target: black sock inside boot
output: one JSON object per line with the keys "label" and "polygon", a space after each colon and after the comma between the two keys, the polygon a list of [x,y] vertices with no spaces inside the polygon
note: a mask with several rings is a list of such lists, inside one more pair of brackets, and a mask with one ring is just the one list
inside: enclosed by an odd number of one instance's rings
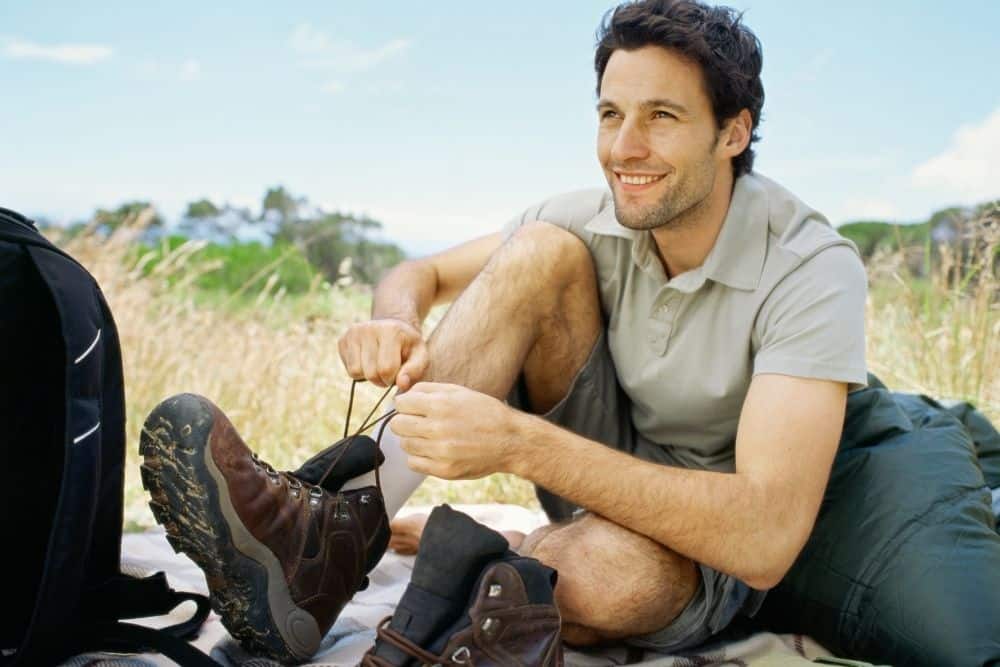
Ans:
{"label": "black sock inside boot", "polygon": [[[336,493],[348,481],[372,471],[377,457],[378,465],[382,464],[385,458],[374,440],[365,434],[346,438],[326,448],[312,457],[291,474],[299,479],[313,485],[320,485],[329,492]],[[330,468],[335,460],[337,465],[331,470]]]}
{"label": "black sock inside boot", "polygon": [[[404,593],[390,622],[390,627],[419,646],[428,646],[465,611],[471,591],[485,566],[507,553],[508,544],[504,536],[443,504],[433,510],[423,531],[410,584]],[[375,653],[397,665],[410,664],[410,658],[395,647],[380,641]]]}

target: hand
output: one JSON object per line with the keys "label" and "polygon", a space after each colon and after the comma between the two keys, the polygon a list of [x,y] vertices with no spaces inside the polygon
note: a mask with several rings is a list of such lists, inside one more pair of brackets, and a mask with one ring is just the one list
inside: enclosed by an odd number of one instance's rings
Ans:
{"label": "hand", "polygon": [[395,382],[401,391],[406,391],[421,378],[429,363],[427,348],[419,330],[409,323],[398,319],[375,319],[370,321],[352,325],[338,342],[339,353],[349,376],[356,380],[368,380],[381,387],[387,387]]}
{"label": "hand", "polygon": [[497,472],[510,472],[518,454],[519,444],[523,442],[522,429],[527,415],[490,396],[459,385],[425,382],[420,382],[407,392],[395,397],[395,409],[399,413],[390,420],[389,427],[400,439],[401,448],[408,454],[408,466],[414,471],[445,479],[474,479]]}

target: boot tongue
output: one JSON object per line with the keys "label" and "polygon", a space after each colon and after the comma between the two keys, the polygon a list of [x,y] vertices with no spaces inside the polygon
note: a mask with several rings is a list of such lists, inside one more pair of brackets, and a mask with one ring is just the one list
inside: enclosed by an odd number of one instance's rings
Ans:
{"label": "boot tongue", "polygon": [[[410,583],[398,605],[389,626],[417,645],[427,647],[464,612],[474,584],[487,564],[503,556],[508,551],[508,544],[504,536],[443,504],[432,511],[423,531]],[[417,664],[399,649],[385,642],[378,642],[374,653],[396,665]]]}
{"label": "boot tongue", "polygon": [[319,485],[331,493],[336,493],[347,481],[373,470],[377,461],[380,466],[384,461],[384,456],[373,439],[366,435],[358,435],[346,438],[328,447],[315,455],[291,474],[297,478],[310,484]]}

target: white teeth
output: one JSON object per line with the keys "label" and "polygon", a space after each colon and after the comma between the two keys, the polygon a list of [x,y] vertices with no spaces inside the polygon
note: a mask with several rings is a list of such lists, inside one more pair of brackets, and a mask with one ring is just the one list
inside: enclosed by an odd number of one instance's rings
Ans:
{"label": "white teeth", "polygon": [[619,177],[623,183],[634,185],[643,185],[660,180],[663,176],[632,176],[624,174],[618,174]]}

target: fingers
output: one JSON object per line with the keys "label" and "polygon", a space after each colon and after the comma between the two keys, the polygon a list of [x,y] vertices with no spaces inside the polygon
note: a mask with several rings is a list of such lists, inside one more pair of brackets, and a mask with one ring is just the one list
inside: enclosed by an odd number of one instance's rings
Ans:
{"label": "fingers", "polygon": [[357,340],[345,334],[338,342],[338,350],[348,376],[355,380],[365,380],[365,375],[361,363],[361,350]]}
{"label": "fingers", "polygon": [[378,374],[378,343],[376,340],[374,344],[363,344],[361,347],[361,362],[365,378],[370,381],[379,386],[384,386]]}
{"label": "fingers", "polygon": [[404,392],[408,390],[417,382],[422,378],[429,364],[429,357],[426,343],[422,339],[414,344],[409,351],[409,355],[400,369],[397,381],[400,391]]}
{"label": "fingers", "polygon": [[394,383],[396,376],[400,369],[402,358],[402,347],[398,338],[381,339],[376,355],[376,372],[378,377],[381,381],[380,386],[388,386]]}
{"label": "fingers", "polygon": [[357,380],[367,380],[385,388],[395,382],[403,363],[409,361],[409,356],[415,353],[416,359],[410,368],[406,388],[421,377],[427,365],[426,346],[419,331],[407,322],[393,319],[379,319],[352,325],[338,342],[338,350],[349,376]]}
{"label": "fingers", "polygon": [[423,417],[409,414],[398,413],[391,418],[388,428],[400,439],[411,438],[426,438],[433,437],[433,427],[429,421]]}
{"label": "fingers", "polygon": [[435,474],[438,468],[438,467],[433,460],[429,458],[410,455],[407,459],[407,466],[413,471],[425,475],[440,476]]}
{"label": "fingers", "polygon": [[414,386],[411,390],[405,393],[397,395],[395,399],[395,408],[400,416],[393,419],[393,422],[405,415],[427,416],[432,414],[435,399],[433,394],[419,390],[424,385],[422,383]]}

